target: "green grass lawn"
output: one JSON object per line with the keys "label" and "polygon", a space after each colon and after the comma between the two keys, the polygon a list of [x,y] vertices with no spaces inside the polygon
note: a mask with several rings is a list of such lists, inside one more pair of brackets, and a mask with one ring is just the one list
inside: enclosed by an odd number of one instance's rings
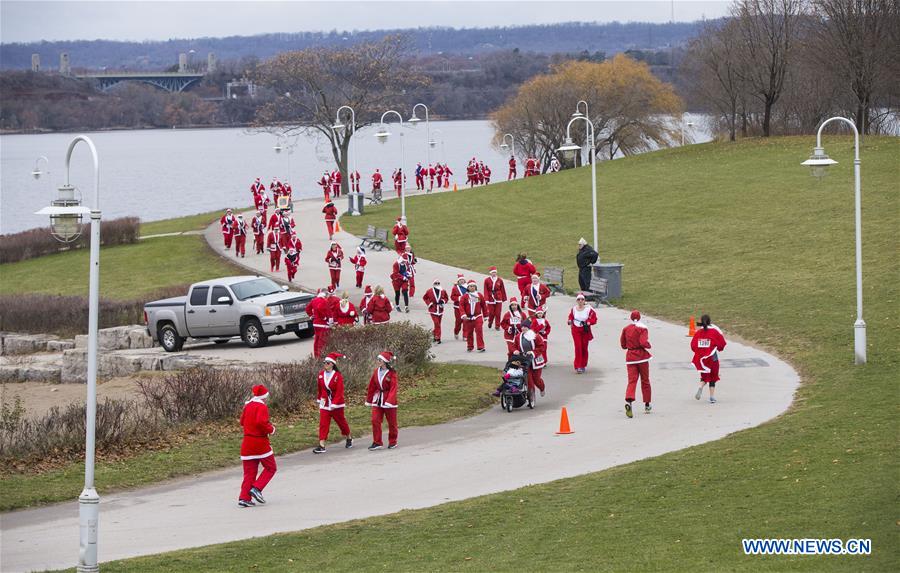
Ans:
{"label": "green grass lawn", "polygon": [[[151,484],[164,480],[230,466],[239,467],[239,448],[242,435],[236,421],[226,429],[207,427],[189,436],[169,449],[144,453],[129,457],[112,459],[98,454],[96,473],[97,490],[107,492]],[[497,369],[470,365],[434,364],[413,384],[405,384],[402,392],[403,406],[401,421],[403,427],[437,424],[474,414],[489,407],[493,402],[488,393],[496,387]],[[7,493],[0,499],[0,512],[48,503],[76,499],[83,485],[84,465],[80,462],[36,476],[8,473],[0,476],[0,489]],[[318,442],[318,417],[311,404],[310,411],[292,424],[280,423],[277,416],[273,416],[278,432],[272,440],[273,447],[279,455],[314,447]],[[356,436],[371,432],[370,409],[361,405],[362,396],[347,408],[347,418]],[[456,383],[461,377],[470,384],[464,386]],[[236,493],[240,479],[236,472]],[[340,439],[339,431],[330,437]]]}
{"label": "green grass lawn", "polygon": [[[247,272],[213,253],[202,236],[174,236],[146,239],[134,244],[101,248],[100,282],[101,298],[129,300],[152,294],[162,288],[182,284],[186,284],[219,276],[242,274]],[[0,266],[0,294],[39,293],[87,296],[88,287],[89,249],[78,250],[45,256]]]}
{"label": "green grass lawn", "polygon": [[[209,224],[218,219],[224,214],[224,208],[204,213],[177,218],[141,223],[141,235],[145,236],[157,234],[204,230]],[[239,211],[250,209],[253,207],[248,207]]]}
{"label": "green grass lawn", "polygon": [[[897,375],[900,358],[898,233],[900,217],[900,139],[868,137],[862,150],[864,286],[869,343],[869,364],[853,366],[854,278],[852,152],[848,137],[825,137],[827,153],[840,162],[824,180],[816,182],[800,164],[812,152],[813,136],[687,146],[598,165],[601,258],[624,263],[624,298],[618,303],[678,322],[707,311],[725,331],[755,341],[791,360],[804,379],[793,408],[775,421],[710,443],[586,476],[395,515],[105,565],[104,571],[276,571],[343,570],[447,571],[522,570],[583,571],[620,570],[689,571],[900,571]],[[570,289],[576,287],[574,261],[578,237],[590,238],[590,171],[583,169],[470,191],[410,198],[407,202],[412,244],[419,256],[482,271],[495,263],[508,278],[517,251],[526,251],[539,267],[564,265]],[[871,557],[744,557],[740,542],[743,537],[830,538],[872,538]],[[368,223],[389,228],[399,206],[391,202],[360,217],[341,220],[349,231],[363,234]],[[727,369],[718,395],[728,400]]]}

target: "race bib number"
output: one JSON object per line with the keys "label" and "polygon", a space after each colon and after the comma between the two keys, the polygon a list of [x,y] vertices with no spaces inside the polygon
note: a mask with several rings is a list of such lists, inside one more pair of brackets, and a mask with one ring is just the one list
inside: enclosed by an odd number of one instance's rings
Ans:
{"label": "race bib number", "polygon": [[708,339],[702,339],[698,341],[698,347],[701,348],[709,348],[711,345],[711,341]]}
{"label": "race bib number", "polygon": [[521,318],[517,317],[511,317],[510,322],[511,325],[519,325],[521,322]]}

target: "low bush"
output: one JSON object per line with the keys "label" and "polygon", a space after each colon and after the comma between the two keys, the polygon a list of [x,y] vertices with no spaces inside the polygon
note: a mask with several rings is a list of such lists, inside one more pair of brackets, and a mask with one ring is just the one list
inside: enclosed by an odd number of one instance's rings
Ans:
{"label": "low bush", "polygon": [[[67,244],[61,243],[52,236],[48,228],[31,229],[19,233],[0,235],[0,264],[16,262],[71,249],[88,247],[90,242],[90,224],[82,224],[81,236],[76,241]],[[140,219],[136,217],[125,217],[101,222],[101,246],[110,246],[136,243],[140,236]]]}
{"label": "low bush", "polygon": [[[31,333],[45,333],[68,337],[86,333],[88,324],[88,297],[38,294],[19,294],[17,295],[0,295],[0,331]],[[105,328],[124,325],[143,323],[143,307],[146,301],[186,295],[188,284],[164,288],[146,299],[120,301],[100,300],[99,328]]]}

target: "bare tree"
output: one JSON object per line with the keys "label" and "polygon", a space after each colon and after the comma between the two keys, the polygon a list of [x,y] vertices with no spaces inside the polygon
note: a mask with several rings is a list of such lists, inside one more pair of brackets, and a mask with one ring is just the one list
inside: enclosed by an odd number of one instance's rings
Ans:
{"label": "bare tree", "polygon": [[746,82],[751,93],[763,105],[762,131],[764,136],[771,135],[772,108],[781,96],[799,35],[799,25],[805,10],[805,0],[738,0],[732,8],[732,14],[737,23],[737,30],[744,61],[738,69],[741,79]]}
{"label": "bare tree", "polygon": [[277,96],[257,111],[256,124],[261,129],[292,135],[318,133],[328,141],[335,161],[342,174],[342,186],[344,193],[350,189],[347,174],[347,152],[351,138],[350,117],[341,116],[348,128],[341,131],[332,130],[338,108],[347,104],[355,110],[357,130],[378,120],[384,111],[403,102],[405,90],[424,85],[425,79],[405,65],[406,42],[401,36],[390,36],[379,42],[359,44],[342,50],[316,48],[282,53],[259,65],[257,75],[259,82],[274,92]]}

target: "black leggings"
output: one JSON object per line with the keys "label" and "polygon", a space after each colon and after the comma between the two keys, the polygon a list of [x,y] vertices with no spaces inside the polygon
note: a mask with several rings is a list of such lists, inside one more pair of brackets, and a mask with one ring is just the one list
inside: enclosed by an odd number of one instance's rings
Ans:
{"label": "black leggings", "polygon": [[395,306],[399,306],[401,293],[402,293],[404,301],[404,306],[408,307],[409,303],[409,298],[408,289],[404,289],[400,290],[395,290]]}

